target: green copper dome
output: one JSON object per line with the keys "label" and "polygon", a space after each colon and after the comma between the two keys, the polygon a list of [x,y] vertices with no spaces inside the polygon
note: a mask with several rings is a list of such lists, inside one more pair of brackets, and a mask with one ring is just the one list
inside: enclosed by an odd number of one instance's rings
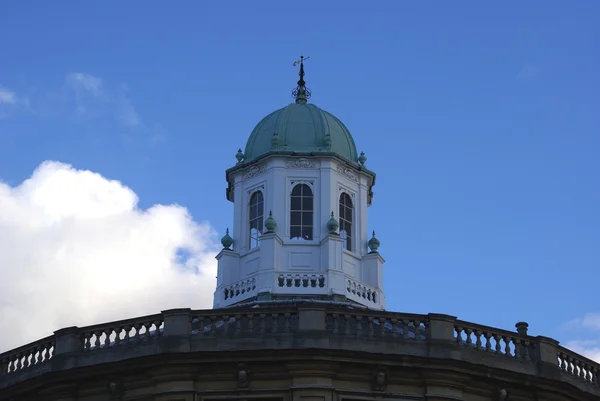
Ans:
{"label": "green copper dome", "polygon": [[252,161],[270,152],[294,152],[302,154],[317,153],[332,153],[354,163],[358,163],[358,155],[354,141],[349,131],[341,121],[331,114],[312,104],[298,102],[293,103],[266,116],[259,122],[252,132],[247,142],[244,154],[244,163]]}

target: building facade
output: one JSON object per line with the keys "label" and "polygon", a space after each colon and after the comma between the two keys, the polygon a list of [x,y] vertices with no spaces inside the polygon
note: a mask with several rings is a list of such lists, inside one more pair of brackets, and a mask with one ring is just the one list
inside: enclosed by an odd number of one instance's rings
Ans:
{"label": "building facade", "polygon": [[516,331],[498,329],[439,314],[421,315],[386,311],[379,240],[369,230],[366,209],[372,204],[375,173],[368,169],[366,155],[358,152],[348,128],[335,116],[307,102],[311,95],[304,82],[304,66],[301,58],[299,83],[293,93],[295,102],[264,117],[253,130],[244,149],[237,152],[237,163],[226,172],[228,200],[234,203],[233,227],[222,239],[223,249],[218,255],[217,285],[212,310],[175,309],[153,315],[84,327],[71,327],[58,330],[52,335],[0,355],[0,400],[101,401],[105,400],[158,401],[373,401],[377,400],[484,401],[575,401],[600,400],[600,365],[559,345],[554,339],[529,335],[527,322],[516,323]]}

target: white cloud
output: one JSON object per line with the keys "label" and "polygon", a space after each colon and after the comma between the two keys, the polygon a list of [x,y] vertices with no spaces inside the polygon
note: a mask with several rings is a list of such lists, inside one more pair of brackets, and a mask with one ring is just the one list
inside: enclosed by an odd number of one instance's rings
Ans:
{"label": "white cloud", "polygon": [[600,341],[592,340],[575,340],[564,343],[564,347],[565,347],[588,358],[600,363]]}
{"label": "white cloud", "polygon": [[66,79],[67,83],[71,88],[77,92],[88,92],[97,97],[104,97],[105,95],[102,86],[102,79],[93,75],[85,73],[72,73],[68,74]]}
{"label": "white cloud", "polygon": [[579,338],[568,341],[564,344],[565,347],[583,355],[600,363],[600,339],[597,339],[600,331],[600,313],[588,313],[581,317],[573,319],[563,325],[563,329],[570,332],[576,332]]}
{"label": "white cloud", "polygon": [[16,102],[16,97],[14,92],[8,90],[1,87],[0,88],[0,104],[15,104]]}
{"label": "white cloud", "polygon": [[175,205],[157,205],[145,210],[137,208],[138,198],[134,192],[119,182],[107,179],[96,173],[80,170],[58,162],[45,162],[36,169],[31,177],[14,188],[0,182],[0,329],[10,336],[0,336],[0,352],[46,336],[59,328],[75,325],[82,326],[158,312],[165,309],[181,307],[210,308],[215,285],[217,244],[213,240],[214,232],[209,224],[195,222],[185,208]]}
{"label": "white cloud", "polygon": [[92,118],[107,114],[122,124],[127,127],[135,127],[143,125],[142,120],[135,108],[129,96],[129,91],[127,86],[123,84],[115,88],[107,86],[101,78],[88,73],[79,72],[68,74],[66,78],[66,85],[69,94],[74,97],[75,106],[75,110],[79,115]]}
{"label": "white cloud", "polygon": [[1,86],[0,87],[0,118],[6,118],[12,112],[22,107],[29,109],[29,99],[25,97],[18,96],[15,92]]}

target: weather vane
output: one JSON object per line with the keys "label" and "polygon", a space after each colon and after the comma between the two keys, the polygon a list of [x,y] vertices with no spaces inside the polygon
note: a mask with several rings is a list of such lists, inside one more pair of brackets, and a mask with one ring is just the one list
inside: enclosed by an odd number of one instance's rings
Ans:
{"label": "weather vane", "polygon": [[296,100],[296,104],[305,104],[310,97],[311,93],[309,89],[305,87],[304,74],[305,76],[303,62],[311,57],[307,57],[301,56],[300,60],[294,61],[293,66],[300,65],[300,69],[299,74],[300,78],[297,83],[299,85],[293,90],[292,95]]}

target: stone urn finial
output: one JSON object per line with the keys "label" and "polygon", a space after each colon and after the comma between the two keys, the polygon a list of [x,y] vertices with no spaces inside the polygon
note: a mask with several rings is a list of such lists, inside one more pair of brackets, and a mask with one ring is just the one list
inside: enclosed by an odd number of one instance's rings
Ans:
{"label": "stone urn finial", "polygon": [[331,215],[331,217],[327,223],[327,227],[329,234],[337,234],[337,231],[339,227],[339,223],[337,221],[334,217],[334,213],[332,210]]}
{"label": "stone urn finial", "polygon": [[364,152],[361,152],[359,157],[358,160],[360,164],[364,166],[367,160],[367,157],[366,157]]}
{"label": "stone urn finial", "polygon": [[371,250],[370,253],[377,253],[380,245],[380,241],[375,237],[375,230],[374,232],[373,230],[372,237],[368,242],[368,246],[370,249]]}
{"label": "stone urn finial", "polygon": [[236,158],[239,164],[240,163],[242,162],[244,158],[244,154],[242,152],[241,148],[239,148],[237,153],[236,154]]}
{"label": "stone urn finial", "polygon": [[226,234],[222,237],[221,242],[224,250],[225,249],[230,250],[230,248],[233,243],[233,239],[229,234],[229,228],[226,229]]}
{"label": "stone urn finial", "polygon": [[277,223],[275,219],[274,219],[272,215],[272,210],[271,212],[270,210],[269,215],[264,224],[264,225],[267,230],[267,232],[271,233],[274,232],[276,227],[277,227]]}
{"label": "stone urn finial", "polygon": [[515,326],[519,335],[523,336],[527,336],[528,334],[528,323],[524,322],[519,322],[515,324]]}

